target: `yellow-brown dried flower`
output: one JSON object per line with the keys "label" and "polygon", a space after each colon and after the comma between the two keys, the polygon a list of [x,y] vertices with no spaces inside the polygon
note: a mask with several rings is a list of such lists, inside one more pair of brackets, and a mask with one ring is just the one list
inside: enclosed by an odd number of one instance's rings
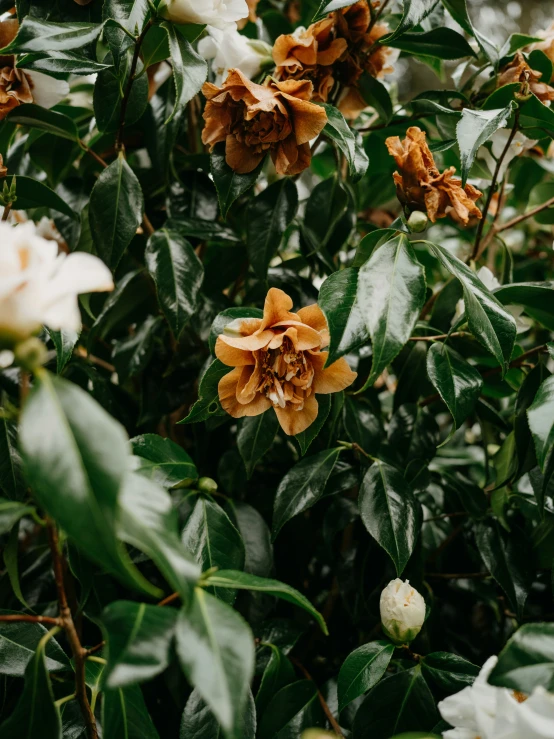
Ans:
{"label": "yellow-brown dried flower", "polygon": [[455,167],[450,167],[441,173],[436,166],[433,156],[426,142],[426,134],[417,127],[410,127],[406,133],[406,137],[403,141],[397,136],[387,138],[385,142],[388,150],[395,160],[399,170],[393,174],[399,200],[407,210],[426,210],[429,218],[433,223],[438,219],[449,215],[462,224],[467,225],[471,216],[482,218],[481,211],[474,202],[483,194],[469,183],[463,187],[460,179],[454,177]]}
{"label": "yellow-brown dried flower", "polygon": [[554,100],[554,88],[545,82],[541,82],[542,73],[532,69],[525,59],[522,53],[518,51],[515,56],[512,62],[503,69],[499,75],[498,82],[499,87],[512,83],[520,82],[518,83],[528,84],[530,91],[543,102]]}
{"label": "yellow-brown dried flower", "polygon": [[[11,110],[23,103],[33,102],[33,98],[28,79],[22,70],[15,68],[14,56],[0,56],[0,120],[4,119]],[[0,23],[0,49],[8,46],[17,34],[19,26],[18,21],[14,19],[8,19]]]}
{"label": "yellow-brown dried flower", "polygon": [[221,88],[206,82],[202,90],[208,101],[204,113],[205,125],[202,135],[203,143],[212,147],[219,142],[226,141],[226,163],[236,172],[242,174],[252,172],[266,155],[270,154],[278,173],[285,175],[296,175],[309,166],[311,159],[309,141],[318,136],[328,120],[324,108],[310,102],[313,92],[313,85],[309,80],[273,82],[269,77],[264,85],[258,85],[249,80],[237,69],[232,69]]}
{"label": "yellow-brown dried flower", "polygon": [[295,313],[291,312],[293,304],[289,296],[278,288],[271,288],[266,296],[263,319],[238,319],[218,337],[215,349],[217,358],[226,365],[235,368],[220,380],[218,390],[222,406],[232,417],[256,416],[273,408],[283,431],[288,435],[298,435],[314,422],[318,414],[317,394],[327,394],[341,391],[352,384],[357,375],[351,371],[345,359],[341,358],[328,367],[324,368],[329,353],[322,351],[329,343],[329,334],[325,316],[317,305],[308,306]]}

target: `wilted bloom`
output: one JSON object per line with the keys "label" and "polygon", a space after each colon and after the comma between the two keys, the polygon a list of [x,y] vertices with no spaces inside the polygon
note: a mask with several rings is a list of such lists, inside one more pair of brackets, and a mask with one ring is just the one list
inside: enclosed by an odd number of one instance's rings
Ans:
{"label": "wilted bloom", "polygon": [[[61,101],[69,93],[69,84],[65,81],[55,79],[39,72],[15,68],[15,57],[10,55],[0,56],[0,120],[4,119],[11,110],[24,103],[35,103],[43,107],[51,107]],[[18,20],[9,19],[0,23],[0,48],[7,47],[16,36],[19,28]]]}
{"label": "wilted bloom", "polygon": [[37,331],[44,325],[52,329],[78,331],[81,325],[77,296],[82,293],[108,291],[114,288],[111,272],[100,259],[87,253],[58,254],[58,246],[55,241],[47,240],[38,235],[34,224],[30,222],[14,227],[6,223],[0,223],[0,346],[9,346],[21,342]]}
{"label": "wilted bloom", "polygon": [[385,142],[389,152],[395,159],[399,170],[393,174],[399,200],[408,211],[424,209],[433,223],[438,219],[449,215],[466,226],[470,216],[483,217],[475,202],[483,194],[469,183],[463,187],[460,179],[454,178],[455,168],[451,167],[441,173],[436,166],[433,156],[426,142],[426,134],[417,127],[411,127],[407,130],[406,137],[402,142],[398,136],[387,138]]}
{"label": "wilted bloom", "polygon": [[227,78],[230,68],[238,68],[247,78],[251,79],[260,73],[264,63],[271,62],[271,47],[263,42],[249,39],[237,31],[236,26],[223,30],[209,27],[209,35],[200,40],[198,47],[198,51],[204,58],[213,60],[212,67],[216,75],[215,84],[219,86]]}
{"label": "wilted bloom", "polygon": [[161,15],[169,20],[179,24],[205,24],[222,29],[245,18],[249,15],[249,8],[245,0],[162,0],[158,8]]}
{"label": "wilted bloom", "polygon": [[515,54],[513,61],[502,70],[498,78],[498,87],[517,82],[521,83],[528,84],[529,90],[534,94],[543,102],[554,100],[554,88],[547,83],[551,80],[541,81],[542,73],[531,68],[520,51]]}
{"label": "wilted bloom", "polygon": [[425,602],[421,594],[407,582],[397,578],[388,584],[381,593],[380,602],[380,611],[382,627],[385,634],[396,644],[407,644],[414,640],[420,631],[425,620],[426,611]]}
{"label": "wilted bloom", "polygon": [[219,381],[219,397],[223,408],[234,417],[255,416],[273,408],[285,433],[292,436],[300,433],[313,423],[318,413],[316,394],[327,394],[341,391],[353,383],[357,375],[351,371],[345,359],[341,358],[328,367],[324,368],[329,353],[321,350],[329,345],[329,335],[325,316],[317,305],[308,306],[295,313],[290,312],[293,304],[289,296],[277,288],[271,288],[266,296],[263,319],[237,319],[218,337],[215,352],[218,359],[233,369]]}
{"label": "wilted bloom", "polygon": [[328,120],[325,111],[322,107],[309,102],[313,89],[311,82],[290,80],[282,82],[272,82],[269,77],[263,86],[251,82],[239,69],[232,69],[221,88],[209,83],[204,83],[203,92],[208,100],[204,113],[205,125],[202,135],[203,143],[212,146],[219,142],[226,141],[226,162],[233,170],[240,174],[252,172],[269,152],[279,174],[292,175],[299,173],[309,166],[311,159],[309,141],[319,135]]}

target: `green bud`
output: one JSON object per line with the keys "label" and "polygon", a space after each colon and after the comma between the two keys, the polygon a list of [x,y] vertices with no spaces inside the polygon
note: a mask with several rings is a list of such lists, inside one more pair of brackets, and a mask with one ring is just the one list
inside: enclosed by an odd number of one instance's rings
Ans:
{"label": "green bud", "polygon": [[218,488],[218,484],[211,478],[207,477],[203,477],[198,480],[198,489],[204,492],[211,493],[216,492]]}
{"label": "green bud", "polygon": [[32,372],[45,363],[47,358],[47,350],[44,344],[36,337],[31,337],[20,343],[15,346],[14,351],[15,360],[18,365],[24,369]]}
{"label": "green bud", "polygon": [[415,233],[419,233],[423,231],[427,228],[428,222],[428,218],[427,214],[421,211],[415,211],[411,213],[411,214],[407,222],[408,227],[411,232]]}

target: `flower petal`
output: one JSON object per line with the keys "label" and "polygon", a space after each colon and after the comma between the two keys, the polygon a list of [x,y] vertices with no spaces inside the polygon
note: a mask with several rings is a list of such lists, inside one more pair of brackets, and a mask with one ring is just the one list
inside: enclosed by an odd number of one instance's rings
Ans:
{"label": "flower petal", "polygon": [[299,317],[304,324],[314,329],[320,333],[322,339],[321,348],[328,346],[330,339],[327,321],[325,315],[317,303],[300,309],[298,312]]}
{"label": "flower petal", "polygon": [[236,368],[223,377],[219,382],[218,387],[218,392],[220,401],[223,408],[227,413],[236,418],[248,416],[256,416],[270,408],[271,404],[265,395],[258,393],[252,402],[246,405],[240,404],[237,399],[237,388],[244,368]]}
{"label": "flower petal", "polygon": [[328,355],[328,352],[320,352],[312,355],[311,359],[315,373],[313,384],[315,393],[323,394],[327,394],[341,391],[350,386],[357,377],[357,373],[351,370],[345,358],[343,356],[327,368],[323,368]]}
{"label": "flower petal", "polygon": [[226,365],[232,367],[238,367],[255,364],[255,361],[252,352],[231,346],[221,339],[221,335],[217,339],[215,347],[215,353],[217,358]]}
{"label": "flower petal", "polygon": [[276,413],[281,427],[285,433],[290,436],[294,436],[304,431],[316,420],[318,413],[318,402],[314,395],[305,399],[302,410],[296,410],[291,404],[287,404],[284,409],[274,405],[274,409]]}
{"label": "flower petal", "polygon": [[69,85],[66,81],[56,79],[40,72],[25,70],[25,74],[29,82],[34,102],[41,107],[50,108],[58,103],[69,94]]}
{"label": "flower petal", "polygon": [[267,294],[264,305],[264,311],[262,323],[259,329],[262,331],[277,324],[283,325],[284,322],[295,321],[300,322],[298,315],[289,311],[293,305],[292,299],[283,291],[277,288],[271,288]]}

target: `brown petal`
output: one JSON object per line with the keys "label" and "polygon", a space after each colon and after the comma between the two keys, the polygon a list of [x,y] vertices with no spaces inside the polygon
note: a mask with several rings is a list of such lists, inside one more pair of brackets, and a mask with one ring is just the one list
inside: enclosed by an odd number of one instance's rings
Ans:
{"label": "brown petal", "polygon": [[264,159],[265,153],[256,153],[245,144],[240,142],[232,135],[226,136],[226,161],[230,168],[239,174],[246,174],[252,172],[260,163]]}
{"label": "brown petal", "polygon": [[237,386],[242,372],[242,368],[236,368],[226,375],[219,381],[218,388],[219,399],[224,410],[232,416],[236,418],[259,415],[271,407],[271,403],[265,395],[258,393],[252,402],[247,405],[240,404],[237,399]]}
{"label": "brown petal", "polygon": [[227,366],[236,367],[251,365],[256,363],[251,351],[246,351],[242,349],[230,346],[219,336],[216,341],[215,350],[216,357]]}
{"label": "brown petal", "polygon": [[294,436],[304,431],[316,420],[318,413],[318,404],[314,394],[304,400],[303,410],[296,410],[291,404],[287,404],[285,408],[274,407],[280,425],[286,435]]}
{"label": "brown petal", "polygon": [[264,305],[264,314],[260,330],[264,330],[281,322],[294,321],[299,321],[298,315],[289,311],[293,305],[292,299],[283,291],[277,288],[271,288],[267,294]]}
{"label": "brown petal", "polygon": [[315,138],[320,134],[327,122],[327,116],[324,108],[313,103],[305,101],[291,95],[283,93],[290,109],[293,122],[294,132],[297,144],[303,144],[308,142]]}
{"label": "brown petal", "polygon": [[322,339],[321,348],[323,348],[328,345],[330,340],[327,321],[325,315],[317,303],[303,308],[298,311],[298,314],[304,324],[309,326],[319,332]]}
{"label": "brown petal", "polygon": [[0,23],[0,49],[2,49],[9,45],[17,35],[19,28],[19,23],[17,19],[7,19]]}
{"label": "brown petal", "polygon": [[229,346],[240,350],[253,352],[266,347],[272,339],[274,335],[274,332],[270,330],[262,330],[264,331],[259,331],[249,336],[241,337],[228,336],[223,334],[219,336],[220,340]]}
{"label": "brown petal", "polygon": [[328,352],[319,352],[318,354],[314,354],[311,358],[315,373],[313,384],[314,392],[320,394],[328,394],[341,391],[350,386],[356,378],[358,374],[351,370],[345,358],[342,357],[328,367],[324,369],[324,365],[327,359]]}
{"label": "brown petal", "polygon": [[[289,338],[297,352],[310,350],[311,349],[319,348],[321,344],[321,337],[319,332],[304,324],[298,323],[297,325],[288,327],[283,333],[276,334],[274,338],[269,345],[269,349],[275,349],[281,346],[285,336]],[[279,325],[277,323],[274,328]]]}

